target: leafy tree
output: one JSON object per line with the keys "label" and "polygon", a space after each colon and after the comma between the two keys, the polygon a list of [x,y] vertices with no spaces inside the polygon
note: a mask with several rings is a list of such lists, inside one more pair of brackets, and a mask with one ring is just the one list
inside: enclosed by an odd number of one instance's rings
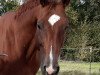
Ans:
{"label": "leafy tree", "polygon": [[[100,1],[98,0],[84,0],[84,5],[82,2],[81,4],[79,0],[72,0],[70,5],[68,9],[66,9],[66,11],[69,17],[70,23],[70,29],[69,34],[68,38],[69,37],[67,41],[69,42],[67,44],[67,42],[64,44],[70,47],[76,47],[74,48],[81,47],[83,46],[83,42],[85,46],[84,47],[88,46],[99,47],[100,47],[100,42],[99,44],[100,40],[100,35],[99,37],[100,31],[100,7],[99,9],[100,5]],[[98,39],[95,39],[96,38]]]}
{"label": "leafy tree", "polygon": [[0,0],[0,8],[1,6],[0,11],[0,15],[6,12],[11,10],[15,10],[16,9],[18,5],[17,1],[12,1],[8,0],[6,3],[6,0]]}
{"label": "leafy tree", "polygon": [[[82,48],[79,51],[79,52],[81,56],[77,56],[80,58],[82,58],[82,60],[86,59],[87,58],[87,54],[84,54],[84,50],[83,49],[89,46],[92,46],[94,48],[100,48],[100,7],[99,9],[100,5],[100,0],[83,0],[83,2],[80,2],[80,0],[71,0],[71,2],[70,6],[66,9],[66,13],[67,13],[69,17],[70,23],[69,31],[65,31],[68,33],[64,36],[66,37],[66,35],[68,39],[67,40],[65,39],[64,47],[67,48]],[[98,59],[100,56],[98,55],[97,55]],[[97,54],[100,52],[99,50]],[[84,58],[81,57],[85,56],[84,57]]]}

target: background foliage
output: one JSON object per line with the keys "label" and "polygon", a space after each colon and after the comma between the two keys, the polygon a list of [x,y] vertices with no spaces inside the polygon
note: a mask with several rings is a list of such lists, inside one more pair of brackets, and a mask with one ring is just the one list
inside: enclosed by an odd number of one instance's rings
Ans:
{"label": "background foliage", "polygon": [[15,0],[14,1],[10,0],[8,0],[6,3],[6,0],[0,0],[0,15],[8,11],[15,10],[16,10],[17,6],[18,6],[18,2]]}
{"label": "background foliage", "polygon": [[[69,17],[70,23],[70,25],[69,30],[66,30],[67,34],[66,33],[65,37],[66,38],[66,35],[68,39],[67,40],[65,39],[64,46],[65,49],[61,52],[65,52],[64,51],[66,52],[70,50],[73,50],[73,51],[69,53],[69,54],[73,54],[73,52],[74,50],[74,55],[74,56],[79,58],[81,60],[90,61],[88,60],[89,54],[89,50],[83,50],[86,48],[91,46],[91,47],[100,49],[100,0],[71,0],[71,3],[69,7],[67,9],[66,7],[66,12]],[[92,54],[95,54],[91,57],[93,57],[94,61],[100,61],[100,50],[98,50],[95,52],[94,50]],[[68,48],[77,48],[75,49],[66,49]],[[78,53],[79,51],[79,56],[77,56],[78,54],[75,54],[76,53],[77,53],[78,50]],[[65,56],[68,56],[66,53]],[[96,54],[96,58],[95,56]],[[74,60],[73,58],[72,60]],[[81,2],[82,1],[84,2]]]}

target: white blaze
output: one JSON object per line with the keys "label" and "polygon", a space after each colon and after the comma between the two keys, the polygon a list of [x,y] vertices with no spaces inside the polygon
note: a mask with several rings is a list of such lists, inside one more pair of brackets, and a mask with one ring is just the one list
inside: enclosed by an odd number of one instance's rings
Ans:
{"label": "white blaze", "polygon": [[53,56],[52,51],[52,47],[51,45],[51,50],[49,55],[50,59],[50,63],[52,66],[53,60]]}
{"label": "white blaze", "polygon": [[60,20],[60,16],[56,15],[57,14],[53,14],[48,20],[48,21],[52,26],[57,22]]}
{"label": "white blaze", "polygon": [[47,74],[52,74],[54,72],[53,65],[53,55],[52,51],[52,47],[51,45],[51,50],[49,55],[50,61],[49,67],[46,68],[46,71],[49,73]]}

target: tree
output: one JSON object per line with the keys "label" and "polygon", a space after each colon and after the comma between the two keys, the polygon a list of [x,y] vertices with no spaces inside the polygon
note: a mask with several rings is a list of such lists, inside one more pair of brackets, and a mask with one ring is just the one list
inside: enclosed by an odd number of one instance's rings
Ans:
{"label": "tree", "polygon": [[8,0],[6,3],[6,0],[0,0],[0,7],[1,5],[0,11],[0,15],[1,15],[6,12],[8,11],[15,10],[17,8],[18,4],[16,1],[14,1]]}
{"label": "tree", "polygon": [[83,47],[83,43],[85,45],[84,47],[88,46],[99,47],[100,47],[100,43],[98,45],[98,42],[100,42],[100,36],[99,37],[100,33],[100,7],[99,9],[100,5],[100,1],[98,0],[84,0],[84,4],[82,3],[78,0],[72,0],[70,5],[68,9],[66,9],[66,13],[68,14],[70,22],[70,29],[69,33],[68,44],[66,41],[65,45],[72,47]]}
{"label": "tree", "polygon": [[[71,2],[70,6],[66,9],[66,13],[67,13],[69,17],[70,23],[69,31],[66,31],[67,33],[68,34],[64,36],[68,38],[67,41],[65,38],[65,42],[64,47],[67,48],[81,48],[79,52],[80,52],[81,56],[78,57],[83,58],[81,57],[85,55],[84,54],[81,49],[84,49],[85,47],[92,46],[94,48],[100,48],[100,7],[99,9],[100,5],[100,0],[81,0],[82,1],[84,2],[80,2],[80,0],[72,0],[71,1]],[[99,50],[98,54],[100,52]],[[99,55],[98,56],[99,58]]]}

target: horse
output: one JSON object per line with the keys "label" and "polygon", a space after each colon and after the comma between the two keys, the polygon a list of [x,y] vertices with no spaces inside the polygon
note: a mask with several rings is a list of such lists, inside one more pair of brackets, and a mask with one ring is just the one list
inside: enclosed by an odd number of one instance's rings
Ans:
{"label": "horse", "polygon": [[69,4],[70,0],[29,0],[21,6],[19,8],[16,12],[9,12],[0,17],[0,23],[0,63],[0,75],[36,75],[37,72],[40,66],[41,66],[41,70],[43,75],[57,75],[59,71],[58,59],[60,51],[61,46],[62,47],[65,29],[68,27],[68,19],[65,13],[65,7]]}

